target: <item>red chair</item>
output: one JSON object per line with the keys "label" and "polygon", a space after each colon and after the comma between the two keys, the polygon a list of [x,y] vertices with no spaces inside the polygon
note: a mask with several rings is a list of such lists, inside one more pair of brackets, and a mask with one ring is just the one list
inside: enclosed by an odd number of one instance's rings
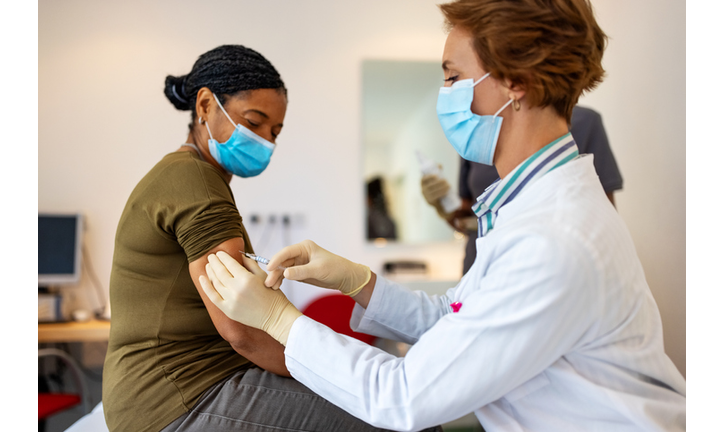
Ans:
{"label": "red chair", "polygon": [[88,393],[85,382],[83,379],[80,368],[72,357],[63,351],[51,348],[38,349],[38,358],[51,356],[58,357],[68,366],[74,378],[75,384],[75,389],[80,393],[38,393],[38,420],[43,420],[48,417],[81,404],[83,405],[83,415],[89,412],[87,397]]}
{"label": "red chair", "polygon": [[371,335],[355,332],[351,329],[349,323],[355,303],[351,297],[341,294],[332,294],[318,298],[310,303],[301,313],[329,327],[338,333],[346,335],[357,339],[370,345],[374,343],[376,337]]}

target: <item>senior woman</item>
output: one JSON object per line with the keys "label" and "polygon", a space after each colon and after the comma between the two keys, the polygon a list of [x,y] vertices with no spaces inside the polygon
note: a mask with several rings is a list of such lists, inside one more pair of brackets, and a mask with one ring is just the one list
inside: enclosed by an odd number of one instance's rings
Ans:
{"label": "senior woman", "polygon": [[[579,156],[567,124],[581,92],[594,88],[604,76],[601,62],[606,38],[596,22],[588,0],[459,0],[440,6],[450,29],[442,57],[445,81],[437,103],[438,117],[450,143],[468,160],[495,165],[501,177],[475,203],[479,232],[476,261],[462,280],[442,297],[412,292],[371,272],[369,268],[337,256],[308,241],[287,247],[273,257],[267,268],[291,267],[266,274],[248,259],[240,263],[222,252],[209,257],[208,278],[199,279],[211,300],[231,318],[266,331],[285,346],[285,363],[292,376],[343,409],[376,426],[404,431],[445,422],[474,411],[486,431],[668,431],[685,429],[685,381],[664,352],[660,317],[626,226],[608,200],[595,173],[592,156]],[[402,359],[336,333],[300,314],[275,287],[283,273],[286,278],[339,290],[357,301],[351,322],[352,329],[414,344]]]}
{"label": "senior woman", "polygon": [[330,430],[363,431],[378,430],[329,403],[290,377],[285,365],[282,345],[265,333],[231,320],[203,295],[197,279],[204,274],[208,254],[222,251],[238,259],[243,251],[254,252],[229,185],[232,175],[245,178],[260,174],[268,165],[285,117],[288,94],[280,76],[270,62],[254,50],[238,45],[223,45],[200,56],[187,76],[166,78],[165,95],[177,109],[192,111],[187,141],[159,161],[134,188],[118,223],[110,286],[112,323],[103,379],[103,399],[106,421],[110,431],[326,431]]}

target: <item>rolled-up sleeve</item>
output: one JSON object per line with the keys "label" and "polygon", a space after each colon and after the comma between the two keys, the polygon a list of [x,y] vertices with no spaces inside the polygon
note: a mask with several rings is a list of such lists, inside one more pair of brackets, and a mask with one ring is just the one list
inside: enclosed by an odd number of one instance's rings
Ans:
{"label": "rolled-up sleeve", "polygon": [[156,192],[159,200],[149,203],[147,211],[156,226],[175,242],[182,247],[190,263],[202,257],[210,250],[224,241],[234,238],[242,237],[247,245],[249,243],[242,225],[242,220],[229,185],[213,167],[198,160],[188,158],[179,160],[168,165],[161,174],[164,178],[164,188]]}
{"label": "rolled-up sleeve", "polygon": [[200,258],[207,252],[219,244],[232,238],[242,237],[242,220],[236,208],[230,203],[217,202],[211,204],[205,209],[199,212],[178,228],[177,235],[179,243],[185,251],[190,263]]}

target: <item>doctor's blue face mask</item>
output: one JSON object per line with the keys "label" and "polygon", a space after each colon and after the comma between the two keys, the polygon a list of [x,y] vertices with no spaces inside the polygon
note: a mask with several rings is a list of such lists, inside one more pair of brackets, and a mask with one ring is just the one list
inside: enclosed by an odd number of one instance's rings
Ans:
{"label": "doctor's blue face mask", "polygon": [[480,116],[473,113],[471,109],[474,93],[474,87],[490,75],[489,73],[478,80],[468,79],[457,81],[450,87],[442,87],[439,92],[436,110],[440,123],[447,138],[462,158],[470,161],[492,166],[496,147],[503,119],[497,115],[514,100],[510,100],[492,116],[488,115]]}
{"label": "doctor's blue face mask", "polygon": [[227,171],[240,177],[252,177],[260,174],[268,166],[272,154],[275,148],[275,144],[271,143],[240,124],[235,124],[223,107],[216,95],[212,95],[228,120],[236,127],[227,142],[220,143],[213,138],[207,120],[205,124],[209,134],[209,151],[216,161]]}

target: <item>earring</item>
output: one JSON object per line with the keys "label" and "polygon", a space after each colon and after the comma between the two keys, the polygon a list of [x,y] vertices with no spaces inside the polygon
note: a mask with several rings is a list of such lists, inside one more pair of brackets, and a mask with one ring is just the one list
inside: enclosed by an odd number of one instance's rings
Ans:
{"label": "earring", "polygon": [[515,111],[519,111],[521,106],[520,103],[520,101],[516,99],[515,98],[512,104]]}

